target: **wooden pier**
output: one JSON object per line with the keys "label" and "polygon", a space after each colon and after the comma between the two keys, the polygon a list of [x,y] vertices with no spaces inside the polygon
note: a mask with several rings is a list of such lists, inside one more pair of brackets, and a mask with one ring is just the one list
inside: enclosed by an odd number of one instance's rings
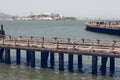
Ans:
{"label": "wooden pier", "polygon": [[[58,57],[59,61],[59,70],[62,71],[64,70],[64,54],[68,54],[68,69],[69,71],[73,71],[74,70],[73,67],[74,55],[78,55],[78,71],[82,71],[82,64],[83,66],[82,59],[82,55],[87,55],[92,56],[92,69],[91,73],[93,74],[97,74],[98,70],[98,66],[97,64],[98,62],[97,57],[100,56],[101,56],[101,66],[100,68],[102,75],[106,75],[106,63],[108,58],[110,58],[110,73],[113,74],[114,74],[115,70],[115,58],[120,58],[120,40],[116,41],[115,40],[111,41],[103,40],[99,40],[81,39],[74,39],[66,38],[68,39],[56,38],[50,38],[40,37],[36,37],[30,36],[32,37],[24,36],[15,36],[5,35],[5,33],[4,33],[0,35],[0,61],[6,63],[6,64],[10,64],[11,63],[11,59],[10,52],[11,49],[15,49],[16,51],[16,64],[19,65],[20,65],[21,59],[21,50],[26,50],[26,61],[27,65],[32,65],[30,66],[34,68],[36,66],[35,63],[35,57],[36,51],[40,51],[41,53],[41,68],[47,68],[48,66],[48,58],[50,55],[50,67],[53,68],[54,68],[55,60],[55,56],[53,55],[59,53]],[[2,29],[1,31],[3,31]]]}

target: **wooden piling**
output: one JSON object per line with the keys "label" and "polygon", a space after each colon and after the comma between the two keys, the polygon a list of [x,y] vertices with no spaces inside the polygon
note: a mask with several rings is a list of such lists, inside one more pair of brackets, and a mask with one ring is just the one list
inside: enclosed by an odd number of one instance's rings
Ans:
{"label": "wooden piling", "polygon": [[103,56],[101,60],[101,65],[100,69],[103,76],[106,75],[106,65],[108,57],[104,56]]}
{"label": "wooden piling", "polygon": [[5,62],[6,64],[10,64],[11,62],[10,53],[10,49],[9,48],[5,48]]}
{"label": "wooden piling", "polygon": [[41,67],[43,68],[47,68],[48,66],[48,62],[47,64],[48,60],[49,52],[47,51],[41,51]]}
{"label": "wooden piling", "polygon": [[68,69],[71,73],[73,70],[73,54],[68,54]]}
{"label": "wooden piling", "polygon": [[21,49],[16,49],[16,64],[19,65],[20,65],[21,58],[21,54],[19,53],[21,53],[20,50]]}
{"label": "wooden piling", "polygon": [[64,70],[64,54],[63,53],[59,53],[59,70],[62,71]]}
{"label": "wooden piling", "polygon": [[3,28],[3,25],[1,23],[0,35],[0,39],[1,37],[4,38],[5,32]]}
{"label": "wooden piling", "polygon": [[3,58],[4,48],[0,48],[0,62],[4,62]]}
{"label": "wooden piling", "polygon": [[26,50],[26,65],[29,66],[30,64],[30,50]]}
{"label": "wooden piling", "polygon": [[34,68],[36,63],[35,60],[35,51],[31,50],[30,52],[30,56],[31,60],[30,58],[31,66],[32,67]]}
{"label": "wooden piling", "polygon": [[92,74],[96,75],[97,73],[97,56],[93,55],[92,58]]}
{"label": "wooden piling", "polygon": [[113,76],[115,72],[115,58],[114,57],[110,57],[110,76]]}
{"label": "wooden piling", "polygon": [[50,52],[50,68],[54,68],[54,62],[55,64],[54,59],[54,53],[52,52]]}
{"label": "wooden piling", "polygon": [[82,55],[78,55],[78,71],[81,72],[82,70]]}

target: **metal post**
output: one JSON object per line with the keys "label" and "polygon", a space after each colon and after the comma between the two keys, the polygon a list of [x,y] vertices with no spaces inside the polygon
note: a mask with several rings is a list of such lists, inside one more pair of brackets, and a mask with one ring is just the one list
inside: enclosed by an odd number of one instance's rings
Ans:
{"label": "metal post", "polygon": [[33,41],[33,37],[31,35],[30,39],[31,37],[31,41]]}
{"label": "metal post", "polygon": [[15,45],[16,47],[16,42],[17,42],[15,38]]}
{"label": "metal post", "polygon": [[112,44],[111,53],[113,53],[114,49],[114,44]]}
{"label": "metal post", "polygon": [[115,45],[116,44],[116,40],[113,40],[113,44]]}
{"label": "metal post", "polygon": [[82,40],[82,42],[83,44],[85,40],[84,39],[80,39]]}
{"label": "metal post", "polygon": [[42,42],[41,47],[44,48],[44,37],[42,37]]}
{"label": "metal post", "polygon": [[73,46],[73,50],[74,52],[75,48],[76,43],[74,41]]}
{"label": "metal post", "polygon": [[68,43],[70,43],[70,38],[68,38]]}
{"label": "metal post", "polygon": [[57,38],[55,37],[54,36],[55,42],[57,42]]}
{"label": "metal post", "polygon": [[10,41],[11,40],[11,36],[9,36]]}
{"label": "metal post", "polygon": [[59,47],[59,42],[57,40],[57,44],[56,49],[60,48]]}
{"label": "metal post", "polygon": [[100,40],[97,40],[97,44],[101,43],[100,42]]}
{"label": "metal post", "polygon": [[29,40],[28,40],[27,44],[28,48],[30,45],[29,44]]}
{"label": "metal post", "polygon": [[2,38],[3,42],[2,44],[4,45],[4,38]]}

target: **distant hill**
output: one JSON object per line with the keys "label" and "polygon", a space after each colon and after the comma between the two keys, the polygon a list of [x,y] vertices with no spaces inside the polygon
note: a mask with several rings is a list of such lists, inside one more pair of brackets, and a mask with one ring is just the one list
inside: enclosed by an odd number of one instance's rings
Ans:
{"label": "distant hill", "polygon": [[9,20],[13,17],[11,15],[5,14],[1,12],[0,13],[0,20]]}

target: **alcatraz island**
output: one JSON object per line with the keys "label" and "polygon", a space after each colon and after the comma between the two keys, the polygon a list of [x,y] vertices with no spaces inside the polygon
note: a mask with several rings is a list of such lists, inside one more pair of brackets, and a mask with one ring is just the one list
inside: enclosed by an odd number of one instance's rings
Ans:
{"label": "alcatraz island", "polygon": [[43,13],[35,14],[31,13],[29,16],[29,14],[25,16],[19,16],[11,15],[0,12],[0,21],[7,21],[5,20],[9,21],[20,20],[77,20],[76,17],[66,16],[61,16],[60,14],[56,13]]}
{"label": "alcatraz island", "polygon": [[43,13],[41,14],[36,14],[38,15],[33,14],[26,16],[18,17],[14,16],[13,15],[12,20],[76,20],[76,17],[71,17],[61,16],[60,14],[50,13]]}

